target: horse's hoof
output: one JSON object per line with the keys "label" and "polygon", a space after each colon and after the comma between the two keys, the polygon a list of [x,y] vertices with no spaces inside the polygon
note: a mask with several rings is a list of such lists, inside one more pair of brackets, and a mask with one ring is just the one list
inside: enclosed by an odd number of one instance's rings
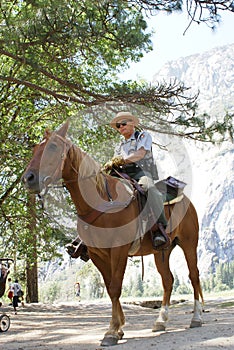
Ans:
{"label": "horse's hoof", "polygon": [[101,343],[101,346],[110,346],[117,345],[119,338],[119,336],[109,335],[108,335],[104,337]]}
{"label": "horse's hoof", "polygon": [[122,339],[124,335],[124,332],[121,330],[122,331],[118,331],[119,340],[123,340]]}
{"label": "horse's hoof", "polygon": [[153,327],[152,332],[154,332],[165,331],[166,329],[165,325],[161,324],[155,324]]}
{"label": "horse's hoof", "polygon": [[190,328],[192,328],[201,327],[202,325],[202,321],[195,320],[197,321],[193,320],[195,321],[191,321]]}

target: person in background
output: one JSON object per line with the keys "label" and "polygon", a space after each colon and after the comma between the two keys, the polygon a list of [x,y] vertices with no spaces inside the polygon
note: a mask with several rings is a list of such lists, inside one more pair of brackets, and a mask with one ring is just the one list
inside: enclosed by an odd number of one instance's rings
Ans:
{"label": "person in background", "polygon": [[78,282],[76,282],[74,286],[75,290],[75,296],[78,297],[78,298],[80,302],[80,283]]}
{"label": "person in background", "polygon": [[17,313],[17,309],[19,301],[19,292],[22,291],[21,285],[19,284],[18,279],[16,279],[12,286],[13,294],[13,307],[16,315]]}
{"label": "person in background", "polygon": [[10,300],[10,304],[8,305],[12,305],[13,301],[13,291],[12,284],[12,280],[9,276],[8,281],[8,297]]}

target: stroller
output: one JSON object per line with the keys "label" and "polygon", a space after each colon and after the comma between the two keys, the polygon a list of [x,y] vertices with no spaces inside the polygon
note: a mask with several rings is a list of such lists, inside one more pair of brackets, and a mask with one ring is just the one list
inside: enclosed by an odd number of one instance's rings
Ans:
{"label": "stroller", "polygon": [[[7,277],[9,273],[9,269],[11,261],[12,262],[14,262],[14,260],[9,258],[0,258],[0,298],[4,295],[6,286]],[[10,320],[9,316],[4,313],[2,314],[0,314],[0,332],[5,332],[9,329],[10,325]],[[1,302],[0,305],[1,307]]]}

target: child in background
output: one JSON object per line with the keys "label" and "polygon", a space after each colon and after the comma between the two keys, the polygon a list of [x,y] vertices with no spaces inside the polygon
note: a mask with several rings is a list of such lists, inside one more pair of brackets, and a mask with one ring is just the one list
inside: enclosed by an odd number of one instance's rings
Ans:
{"label": "child in background", "polygon": [[8,298],[9,298],[11,303],[8,305],[12,305],[13,299],[13,294],[12,283],[12,279],[10,278],[8,278]]}

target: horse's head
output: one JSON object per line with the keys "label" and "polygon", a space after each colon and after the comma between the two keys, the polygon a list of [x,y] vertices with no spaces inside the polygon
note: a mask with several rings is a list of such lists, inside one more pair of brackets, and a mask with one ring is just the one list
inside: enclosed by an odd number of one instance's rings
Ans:
{"label": "horse's head", "polygon": [[27,167],[22,177],[22,180],[26,188],[30,191],[34,193],[40,193],[43,191],[47,192],[48,185],[54,183],[59,180],[62,176],[62,172],[68,149],[69,149],[69,142],[65,138],[69,124],[67,121],[58,131],[52,132],[46,131],[43,139],[41,143],[35,146],[32,158]]}

